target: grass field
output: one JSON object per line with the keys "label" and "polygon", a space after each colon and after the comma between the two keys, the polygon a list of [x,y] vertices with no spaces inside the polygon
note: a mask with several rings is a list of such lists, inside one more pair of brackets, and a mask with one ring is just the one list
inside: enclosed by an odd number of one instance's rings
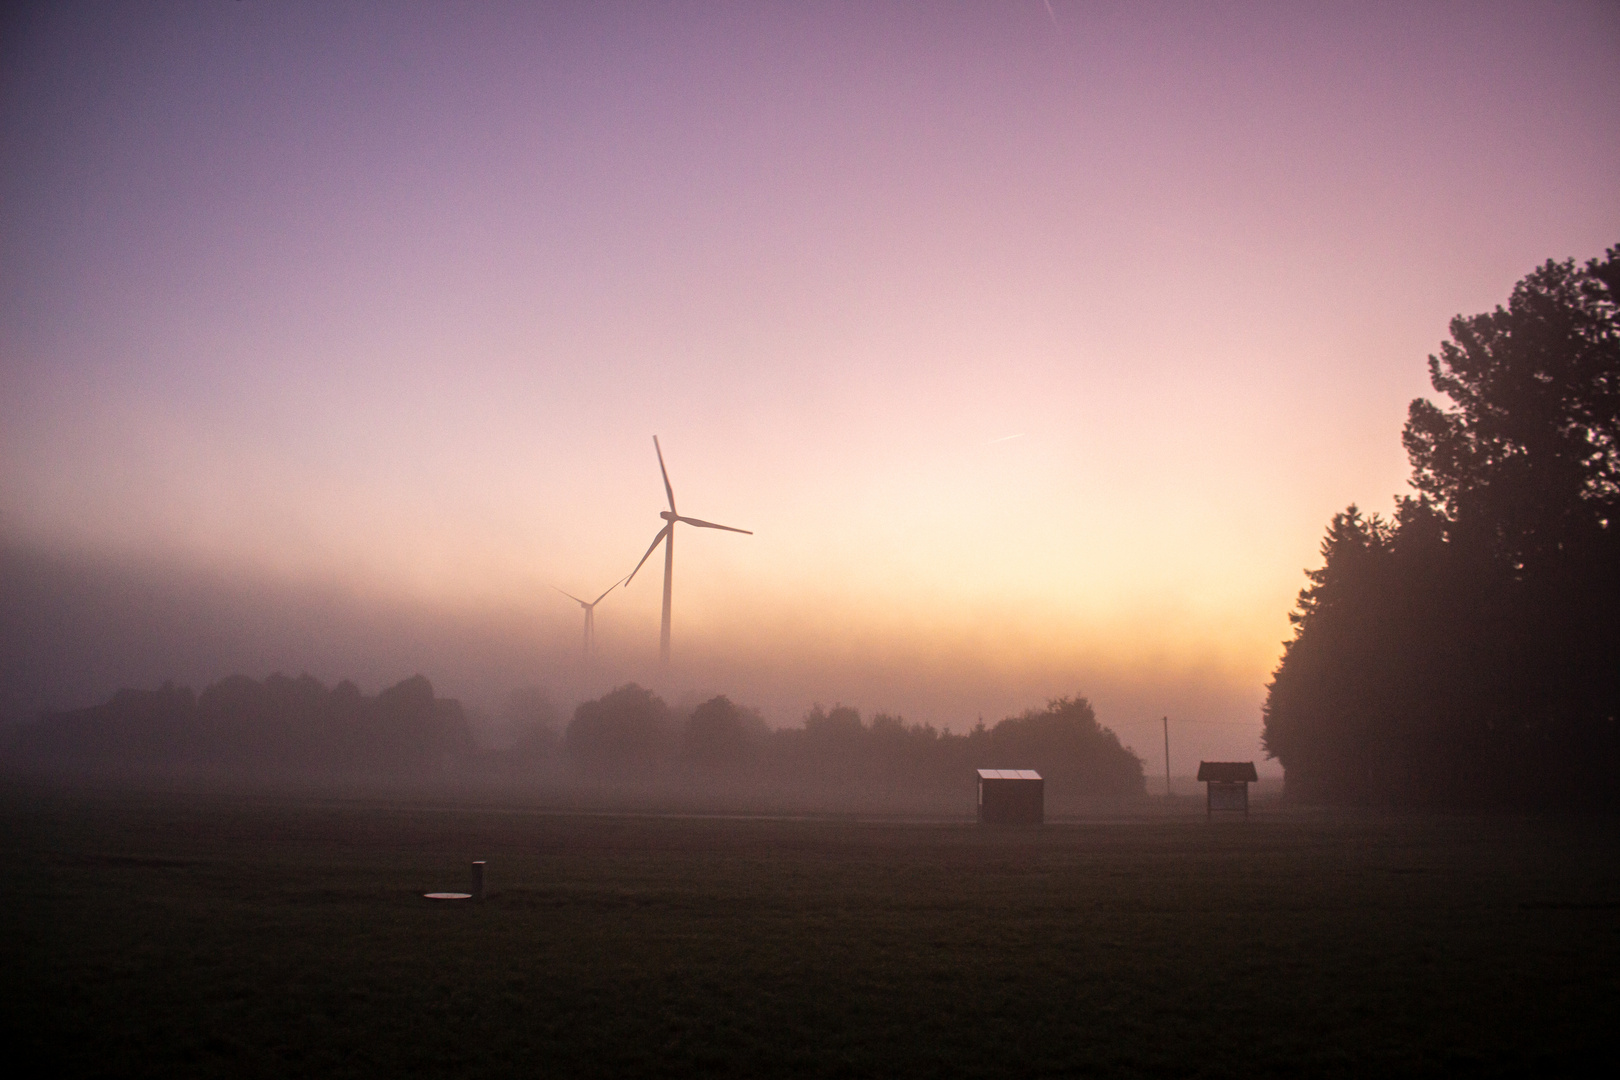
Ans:
{"label": "grass field", "polygon": [[[1274,1075],[1563,1072],[1593,1060],[1619,1063],[1610,1027],[1620,1013],[1620,847],[1611,821],[1403,818],[1275,812],[1212,827],[1199,815],[991,830],[967,824],[591,815],[427,804],[92,792],[11,783],[0,794],[7,1044],[66,1075],[848,1075]],[[470,859],[487,858],[496,894],[483,903],[433,904],[421,892],[464,886]]]}

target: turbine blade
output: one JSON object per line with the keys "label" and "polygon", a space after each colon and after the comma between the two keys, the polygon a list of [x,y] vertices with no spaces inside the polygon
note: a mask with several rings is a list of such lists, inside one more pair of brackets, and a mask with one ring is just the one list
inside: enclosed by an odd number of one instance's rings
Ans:
{"label": "turbine blade", "polygon": [[749,535],[753,535],[752,531],[735,528],[692,518],[678,516],[676,520],[693,525],[698,527],[702,527],[742,533]]}
{"label": "turbine blade", "polygon": [[661,453],[656,434],[654,437],[655,447],[666,492],[672,514],[677,514],[673,493]]}
{"label": "turbine blade", "polygon": [[555,586],[552,586],[556,591],[580,604],[584,605],[585,602],[561,589]]}
{"label": "turbine blade", "polygon": [[672,522],[661,529],[648,549],[629,576],[624,579],[624,584],[627,586],[661,541],[663,541],[672,527]]}
{"label": "turbine blade", "polygon": [[593,601],[592,601],[590,606],[593,608],[598,603],[610,592],[620,584],[625,579],[621,579],[617,581],[606,590]]}

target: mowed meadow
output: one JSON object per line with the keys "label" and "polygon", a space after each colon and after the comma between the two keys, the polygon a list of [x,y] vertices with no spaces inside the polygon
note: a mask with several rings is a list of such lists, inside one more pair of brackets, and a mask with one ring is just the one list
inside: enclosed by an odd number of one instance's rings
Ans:
{"label": "mowed meadow", "polygon": [[[1392,816],[1259,807],[1251,818],[1209,822],[1190,799],[1177,812],[1001,829],[962,822],[599,814],[421,801],[72,788],[33,781],[8,783],[0,797],[5,1014],[13,1053],[48,1065],[54,1075],[921,1075],[1364,1075],[1386,1073],[1544,1074],[1617,1057],[1611,1037],[1620,959],[1620,847],[1610,820]],[[482,902],[431,903],[422,892],[465,887],[472,858],[487,859],[493,894]]]}

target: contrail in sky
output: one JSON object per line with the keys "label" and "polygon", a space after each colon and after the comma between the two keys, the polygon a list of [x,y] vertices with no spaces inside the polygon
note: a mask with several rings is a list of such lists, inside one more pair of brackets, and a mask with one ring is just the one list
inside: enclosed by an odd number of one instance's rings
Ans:
{"label": "contrail in sky", "polygon": [[1019,433],[990,440],[985,445],[990,445],[1024,437],[1024,433]]}
{"label": "contrail in sky", "polygon": [[1044,4],[1055,30],[1061,35],[1061,28],[1056,18],[1055,13],[1050,0],[1043,0]]}

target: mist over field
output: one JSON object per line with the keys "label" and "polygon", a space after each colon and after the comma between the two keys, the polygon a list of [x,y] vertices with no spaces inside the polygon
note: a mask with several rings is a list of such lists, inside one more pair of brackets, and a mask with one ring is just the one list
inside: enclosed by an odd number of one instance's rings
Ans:
{"label": "mist over field", "polygon": [[[430,680],[418,674],[369,695],[350,679],[328,685],[306,672],[295,678],[277,672],[260,681],[238,673],[196,689],[167,680],[155,690],[126,687],[91,707],[40,710],[36,718],[12,726],[0,747],[0,765],[61,775],[369,790],[377,787],[536,799],[561,805],[769,812],[920,812],[958,817],[972,807],[976,768],[1040,768],[1048,782],[1048,807],[1058,813],[1132,808],[1145,796],[1141,761],[1098,722],[1089,701],[1066,696],[958,734],[881,711],[864,718],[853,706],[813,704],[797,724],[771,727],[758,710],[721,695],[671,703],[631,681],[591,700],[560,707],[543,684],[514,688],[494,712],[437,694]],[[192,648],[242,617],[180,603],[157,613],[132,589],[138,624],[150,632],[187,619],[192,629],[177,645]],[[41,636],[35,643],[41,657],[75,657],[73,645],[117,656],[105,638],[84,645]],[[43,594],[17,591],[38,610],[55,610]],[[127,632],[112,617],[97,620],[104,634]]]}
{"label": "mist over field", "polygon": [[498,722],[514,689],[543,686],[564,723],[576,705],[631,680],[655,689],[674,706],[687,709],[719,693],[760,712],[770,727],[797,727],[814,704],[853,706],[868,715],[884,712],[960,734],[1062,696],[1085,696],[1102,719],[1162,775],[1161,714],[1174,717],[1172,752],[1175,775],[1190,775],[1200,758],[1255,757],[1255,717],[1261,694],[1215,656],[1204,669],[1141,663],[1123,671],[1103,653],[1090,661],[1001,664],[966,639],[924,647],[880,643],[866,656],[855,641],[840,649],[793,649],[791,641],[735,657],[699,639],[671,670],[656,663],[656,625],[625,626],[635,618],[604,602],[597,618],[604,644],[588,662],[582,657],[578,610],[552,596],[525,597],[505,606],[462,606],[368,595],[334,582],[290,582],[152,558],[91,556],[11,542],[0,548],[0,585],[13,601],[0,609],[0,644],[11,659],[0,674],[7,728],[35,720],[43,709],[67,710],[102,704],[121,688],[153,689],[169,681],[199,690],[229,675],[310,674],[330,686],[348,678],[370,694],[418,673],[427,676],[439,694],[463,702],[481,743],[502,744]]}

